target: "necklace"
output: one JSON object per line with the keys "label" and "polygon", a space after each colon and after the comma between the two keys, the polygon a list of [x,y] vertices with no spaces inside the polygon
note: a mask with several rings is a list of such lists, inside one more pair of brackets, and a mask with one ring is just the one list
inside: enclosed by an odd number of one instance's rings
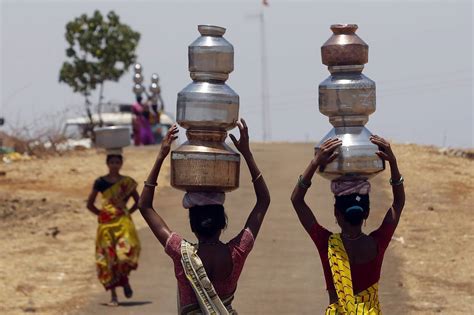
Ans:
{"label": "necklace", "polygon": [[364,234],[361,232],[358,236],[354,237],[351,237],[346,234],[342,233],[341,234],[344,238],[350,241],[354,241],[360,239]]}

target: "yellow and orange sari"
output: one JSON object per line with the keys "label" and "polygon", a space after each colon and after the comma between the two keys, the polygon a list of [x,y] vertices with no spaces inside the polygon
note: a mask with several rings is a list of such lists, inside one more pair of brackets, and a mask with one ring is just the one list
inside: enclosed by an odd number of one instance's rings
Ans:
{"label": "yellow and orange sari", "polygon": [[329,305],[325,313],[327,315],[382,315],[378,297],[378,283],[377,283],[354,296],[349,259],[341,238],[340,234],[332,234],[329,239],[328,246],[328,256],[334,284],[338,298],[338,302]]}
{"label": "yellow and orange sari", "polygon": [[137,184],[132,178],[124,176],[123,178],[102,192],[102,204],[101,211],[98,218],[99,224],[97,231],[96,244],[96,263],[98,278],[107,290],[119,286],[123,286],[128,284],[128,276],[131,270],[137,269],[140,250],[140,242],[133,222],[127,208],[126,204],[130,196],[136,188]]}

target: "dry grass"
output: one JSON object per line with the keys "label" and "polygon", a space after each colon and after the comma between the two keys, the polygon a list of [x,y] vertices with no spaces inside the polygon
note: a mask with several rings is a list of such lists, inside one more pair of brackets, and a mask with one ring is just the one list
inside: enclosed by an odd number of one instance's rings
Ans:
{"label": "dry grass", "polygon": [[[403,237],[405,244],[399,243],[394,248],[396,254],[402,256],[405,263],[402,274],[404,286],[406,286],[412,298],[411,307],[416,314],[431,314],[440,312],[450,314],[466,314],[473,311],[474,295],[474,270],[472,262],[474,255],[474,222],[473,218],[474,202],[474,160],[443,155],[436,148],[413,145],[395,145],[394,149],[397,155],[401,171],[405,179],[406,205],[396,236]],[[388,181],[389,172],[383,174]]]}
{"label": "dry grass", "polygon": [[[91,293],[102,289],[96,281],[93,258],[95,230],[97,226],[95,219],[85,208],[85,202],[94,179],[101,174],[106,174],[105,156],[92,150],[80,152],[72,152],[62,157],[53,157],[9,164],[0,164],[0,170],[6,171],[6,176],[0,177],[0,236],[2,240],[2,257],[0,263],[0,314],[22,314],[26,312],[35,312],[35,314],[64,314],[80,305]],[[143,161],[148,160],[153,151],[142,149],[127,152],[123,174],[134,174],[139,183],[145,177],[150,165],[143,165]],[[139,227],[145,223],[138,216],[134,216]],[[167,185],[166,175],[159,185]],[[164,175],[169,167],[165,166]]]}

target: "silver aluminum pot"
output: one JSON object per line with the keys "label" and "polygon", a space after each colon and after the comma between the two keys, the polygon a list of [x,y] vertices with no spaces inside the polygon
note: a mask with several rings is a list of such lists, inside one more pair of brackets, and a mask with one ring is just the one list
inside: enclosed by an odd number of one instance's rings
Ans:
{"label": "silver aluminum pot", "polygon": [[131,141],[131,132],[130,128],[121,126],[108,126],[110,127],[105,127],[94,129],[95,137],[95,142],[96,146],[107,149],[115,149],[125,147],[130,145]]}
{"label": "silver aluminum pot", "polygon": [[211,25],[198,25],[198,31],[202,35],[189,45],[188,50],[189,71],[192,79],[200,81],[215,80],[223,81],[227,80],[228,76],[234,69],[234,48],[223,36],[226,30],[225,28]]}
{"label": "silver aluminum pot", "polygon": [[357,125],[362,126],[367,123],[369,115],[375,112],[376,108],[376,83],[361,73],[363,66],[342,66],[340,67],[329,67],[332,74],[319,85],[319,111],[330,118],[331,124],[336,127],[343,126],[352,126]]}
{"label": "silver aluminum pot", "polygon": [[318,173],[326,179],[333,180],[369,179],[385,169],[385,162],[377,156],[378,147],[369,140],[371,135],[370,131],[366,128],[362,126],[356,126],[354,127],[337,127],[332,129],[321,141],[314,150],[319,150],[322,143],[328,139],[333,138],[338,138],[342,140],[342,145],[336,150],[339,154],[336,160],[327,165],[324,171],[318,170]]}
{"label": "silver aluminum pot", "polygon": [[223,83],[199,82],[193,82],[178,93],[177,108],[177,121],[183,128],[190,129],[220,130],[227,131],[234,128],[238,119],[239,109],[239,97],[230,87]]}

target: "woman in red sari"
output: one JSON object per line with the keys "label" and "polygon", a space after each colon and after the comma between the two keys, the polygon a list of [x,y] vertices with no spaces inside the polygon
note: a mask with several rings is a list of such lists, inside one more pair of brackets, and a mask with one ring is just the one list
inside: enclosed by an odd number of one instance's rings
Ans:
{"label": "woman in red sari", "polygon": [[198,244],[192,244],[183,239],[180,235],[169,228],[159,213],[153,209],[153,199],[157,178],[162,164],[169,153],[171,144],[177,137],[178,127],[173,126],[163,140],[161,148],[154,165],[146,181],[139,203],[140,211],[156,237],[164,247],[166,252],[173,261],[175,274],[178,284],[178,302],[179,314],[187,315],[194,314],[236,314],[231,305],[237,287],[237,283],[244,266],[245,261],[253,246],[270,203],[270,195],[264,179],[253,157],[249,144],[248,127],[243,119],[238,124],[241,139],[237,140],[232,134],[231,139],[246,161],[251,175],[256,197],[256,202],[250,213],[242,231],[228,243],[224,243],[219,239],[227,224],[227,219],[223,205],[225,197],[224,193],[187,193],[183,201],[183,206],[188,209],[191,228],[198,240]]}
{"label": "woman in red sari", "polygon": [[333,233],[321,226],[304,199],[314,174],[319,168],[323,169],[329,163],[336,159],[338,154],[335,150],[343,143],[338,139],[330,139],[322,144],[321,148],[300,177],[291,197],[294,208],[301,223],[314,242],[321,258],[330,304],[326,311],[326,315],[346,314],[363,315],[376,315],[381,313],[378,297],[378,286],[384,254],[398,224],[405,202],[405,196],[402,177],[399,171],[396,159],[389,143],[384,139],[373,135],[370,140],[381,148],[376,154],[390,164],[391,178],[390,182],[393,194],[393,202],[379,228],[366,235],[362,230],[363,221],[369,217],[370,203],[369,199],[370,185],[368,181],[332,182],[331,187],[335,197],[334,213],[337,223],[341,228],[341,233]]}

